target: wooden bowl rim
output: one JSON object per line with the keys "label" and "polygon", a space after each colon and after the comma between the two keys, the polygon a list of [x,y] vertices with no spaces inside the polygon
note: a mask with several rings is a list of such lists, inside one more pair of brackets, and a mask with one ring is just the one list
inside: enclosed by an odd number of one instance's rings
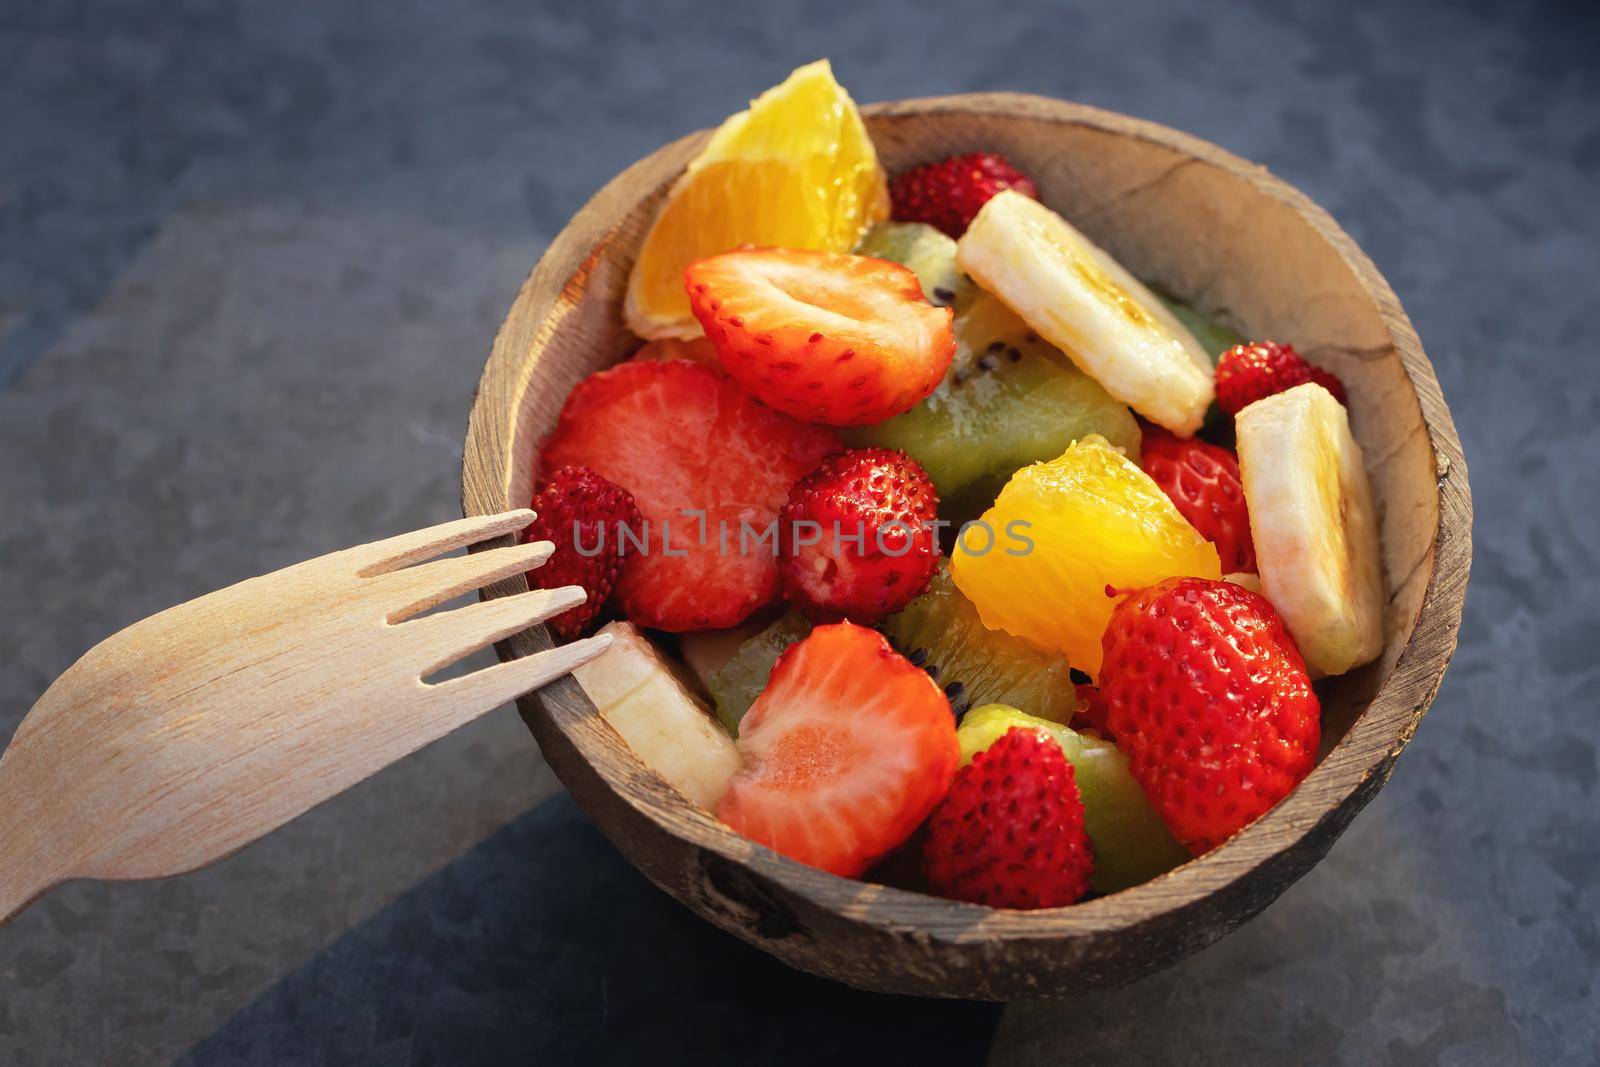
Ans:
{"label": "wooden bowl rim", "polygon": [[[665,833],[725,858],[849,921],[936,940],[1059,939],[1118,932],[1196,903],[1239,881],[1340,814],[1374,775],[1383,775],[1410,739],[1434,696],[1457,642],[1471,552],[1471,502],[1466,467],[1455,427],[1421,343],[1387,281],[1339,225],[1307,196],[1266,170],[1195,136],[1099,108],[1024,93],[996,92],[916,98],[863,107],[868,120],[984,114],[1083,127],[1152,143],[1230,173],[1291,208],[1332,246],[1376,305],[1416,395],[1431,446],[1439,498],[1439,521],[1431,550],[1418,565],[1432,567],[1410,637],[1370,704],[1294,793],[1224,845],[1144,884],[1068,907],[1033,911],[994,909],[827,874],[754,844],[683,798],[619,742],[630,767],[592,767],[614,793]],[[623,171],[596,193],[555,238],[520,290],[485,366],[470,418],[463,460],[463,513],[487,513],[526,503],[505,501],[507,446],[495,433],[515,436],[516,412],[528,374],[566,301],[574,301],[621,218],[638,202],[629,191],[659,170],[670,181],[711,133],[704,129],[663,146]],[[503,660],[550,646],[542,627],[496,646]],[[584,717],[604,724],[579,687],[567,684]],[[525,717],[550,714],[536,695],[519,702]],[[511,337],[518,318],[539,323],[534,336]],[[525,589],[520,578],[488,592],[493,597]],[[547,276],[563,262],[576,265],[563,279]],[[616,788],[622,777],[650,787],[627,791]],[[547,305],[536,318],[529,311],[541,299]]]}

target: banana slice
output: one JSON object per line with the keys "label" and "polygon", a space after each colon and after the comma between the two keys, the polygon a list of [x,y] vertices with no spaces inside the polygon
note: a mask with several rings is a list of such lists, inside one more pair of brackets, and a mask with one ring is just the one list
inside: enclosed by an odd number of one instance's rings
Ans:
{"label": "banana slice", "polygon": [[1263,593],[1285,621],[1313,675],[1337,675],[1374,659],[1384,649],[1384,594],[1376,513],[1360,448],[1351,435],[1346,410],[1321,384],[1307,383],[1250,404],[1236,415],[1237,450]]}
{"label": "banana slice", "polygon": [[1030,197],[1008,190],[990,199],[958,242],[958,264],[983,288],[995,294],[1043,337],[1065,353],[1113,396],[1145,417],[1182,436],[1191,436],[1200,426],[1213,396],[1212,368],[1204,348],[1143,284],[1061,217]]}
{"label": "banana slice", "polygon": [[1234,572],[1223,575],[1222,580],[1239,586],[1259,595],[1264,595],[1261,580],[1259,574],[1247,572]]}
{"label": "banana slice", "polygon": [[710,811],[743,761],[732,741],[636,626],[626,622],[612,622],[600,631],[613,634],[613,644],[603,654],[573,671],[573,675],[607,722],[617,731],[639,757],[691,801]]}

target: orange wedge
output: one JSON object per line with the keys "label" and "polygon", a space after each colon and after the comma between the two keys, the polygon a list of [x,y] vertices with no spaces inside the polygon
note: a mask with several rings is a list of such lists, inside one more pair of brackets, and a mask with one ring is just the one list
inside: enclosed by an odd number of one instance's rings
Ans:
{"label": "orange wedge", "polygon": [[848,252],[871,225],[888,217],[889,205],[886,177],[854,102],[834,78],[827,59],[801,67],[720,126],[674,186],[645,239],[629,279],[625,309],[628,327],[644,338],[691,338],[701,334],[683,287],[683,272],[691,262],[747,244]]}
{"label": "orange wedge", "polygon": [[1025,639],[1044,649],[1064,653],[1074,666],[1097,678],[1102,658],[1102,636],[1116,603],[1106,588],[1131,591],[1173,576],[1221,577],[1217,548],[1202,538],[1150,476],[1098,434],[1090,434],[1071,445],[1058,459],[1023,468],[1011,477],[979,524],[961,533],[950,563],[951,576],[959,590],[974,604],[984,625]]}

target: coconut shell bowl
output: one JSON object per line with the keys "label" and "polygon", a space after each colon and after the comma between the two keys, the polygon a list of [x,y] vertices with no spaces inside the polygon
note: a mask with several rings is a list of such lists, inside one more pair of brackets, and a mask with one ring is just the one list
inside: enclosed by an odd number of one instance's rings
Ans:
{"label": "coconut shell bowl", "polygon": [[[1079,992],[1123,984],[1179,961],[1250,920],[1313,866],[1385,783],[1436,692],[1457,640],[1471,553],[1471,501],[1462,450],[1433,369],[1388,282],[1328,214],[1268,171],[1190,135],[1088,106],[999,92],[912,100],[863,109],[880,158],[890,172],[955,153],[1000,151],[1036,180],[1043,199],[1139,276],[1248,336],[1287,342],[1343,379],[1377,503],[1388,597],[1385,652],[1375,662],[1325,684],[1322,758],[1307,779],[1271,811],[1215,850],[1140,886],[1064,908],[1030,911],[997,910],[823,873],[748,841],[684,798],[637,758],[569,677],[519,702],[546,759],[590,819],[653,882],[705,919],[796,967],[872,991],[993,1000]],[[621,303],[631,263],[658,205],[708,135],[702,131],[660,148],[610,181],[559,234],[523,286],[493,345],[473,407],[464,450],[463,503],[468,516],[527,506],[535,479],[536,448],[580,378],[627,357],[638,343],[624,327]],[[502,660],[530,655],[552,644],[543,625],[497,646]],[[492,598],[526,590],[516,577],[485,591]]]}

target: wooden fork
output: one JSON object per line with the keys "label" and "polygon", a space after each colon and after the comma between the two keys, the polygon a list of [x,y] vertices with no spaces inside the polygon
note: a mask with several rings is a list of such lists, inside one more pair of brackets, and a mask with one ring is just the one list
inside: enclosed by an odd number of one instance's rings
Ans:
{"label": "wooden fork", "polygon": [[429,608],[545,563],[554,548],[547,540],[438,559],[442,554],[523,529],[534,513],[519,510],[457,521],[323,556],[198,598],[130,626],[90,650],[50,686],[23,721],[0,762],[0,923],[64,878],[145,879],[186,872],[223,858],[373,773],[485,713],[570,671],[606,649],[611,638],[599,636],[433,684],[424,679],[468,654],[580,604],[586,593],[576,586],[533,591],[415,618]]}

